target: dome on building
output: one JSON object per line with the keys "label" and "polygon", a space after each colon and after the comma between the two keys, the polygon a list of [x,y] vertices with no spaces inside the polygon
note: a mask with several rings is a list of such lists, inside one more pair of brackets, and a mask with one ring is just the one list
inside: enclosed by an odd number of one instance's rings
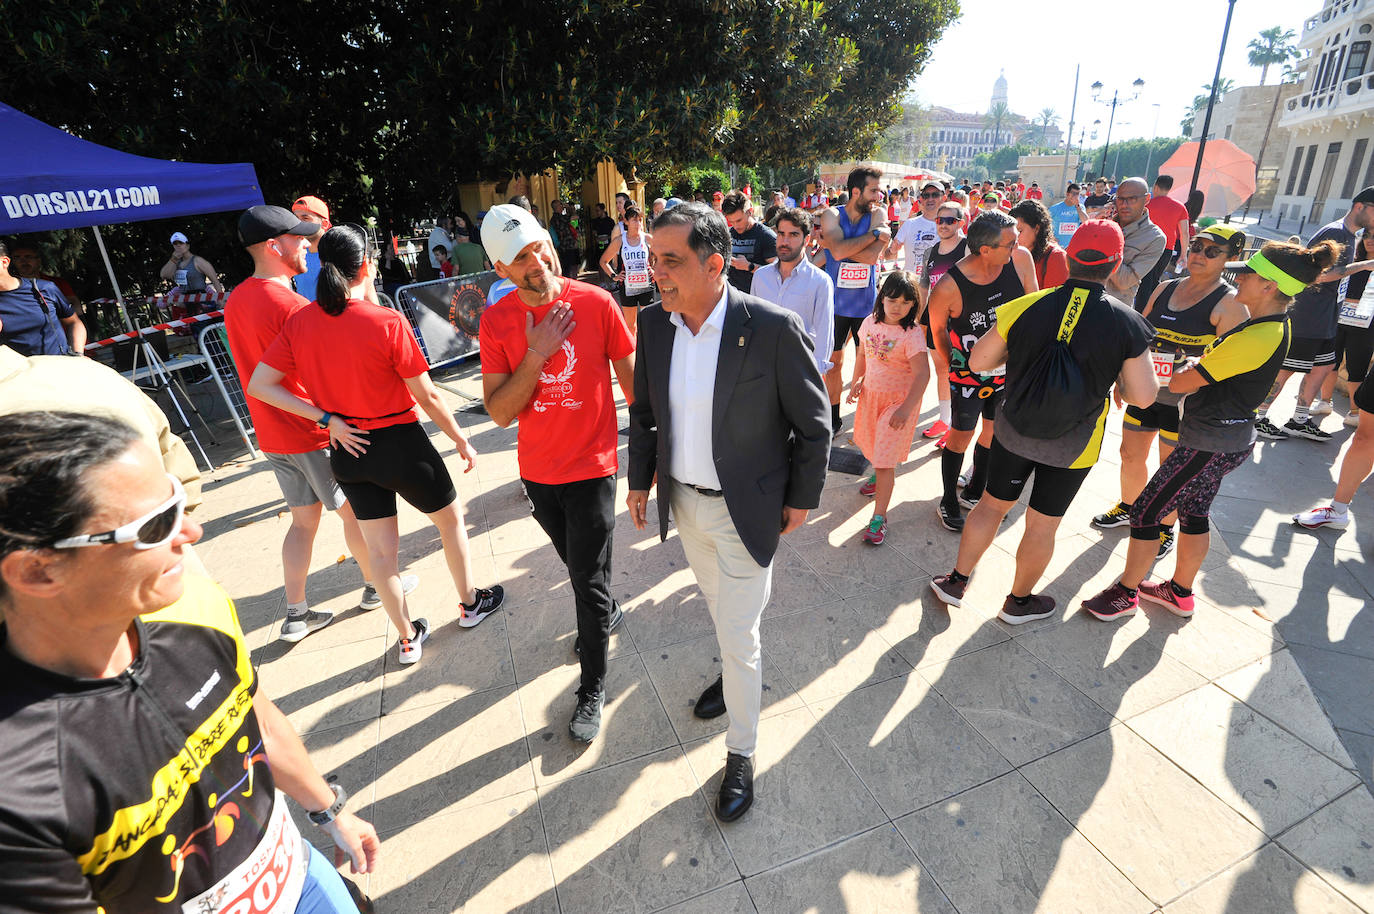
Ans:
{"label": "dome on building", "polygon": [[990,106],[990,110],[999,103],[1008,104],[1008,85],[1004,75],[1004,70],[1001,70],[994,84],[994,88]]}

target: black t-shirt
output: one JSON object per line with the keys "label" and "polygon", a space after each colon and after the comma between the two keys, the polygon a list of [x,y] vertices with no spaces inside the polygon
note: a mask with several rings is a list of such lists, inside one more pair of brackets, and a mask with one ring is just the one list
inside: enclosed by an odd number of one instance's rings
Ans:
{"label": "black t-shirt", "polygon": [[591,221],[592,233],[591,246],[597,252],[597,256],[609,246],[611,236],[615,227],[615,221],[608,216],[596,218]]}
{"label": "black t-shirt", "polygon": [[1062,286],[1025,295],[997,309],[996,329],[1007,342],[1006,388],[1009,396],[1037,356],[1056,338],[1068,304],[1075,290],[1086,290],[1088,298],[1069,341],[1069,349],[1081,370],[1089,392],[1102,399],[1102,407],[1084,418],[1075,429],[1055,439],[1036,438],[1018,433],[999,406],[994,433],[1003,446],[1022,457],[1051,466],[1070,468],[1091,467],[1098,460],[1108,409],[1107,397],[1125,362],[1146,352],[1155,332],[1153,327],[1132,308],[1104,293],[1102,284],[1070,279]]}
{"label": "black t-shirt", "polygon": [[[1314,283],[1296,295],[1290,308],[1292,337],[1296,339],[1323,341],[1334,339],[1337,331],[1339,310],[1338,296],[1340,283],[1338,280],[1324,283]],[[1335,265],[1343,268],[1352,262],[1355,245],[1355,235],[1346,228],[1343,220],[1337,220],[1322,227],[1308,242],[1309,248],[1325,240],[1333,240],[1345,247]]]}
{"label": "black t-shirt", "polygon": [[1091,209],[1104,207],[1110,203],[1112,199],[1110,194],[1092,194],[1087,196],[1084,202],[1085,209]]}
{"label": "black t-shirt", "polygon": [[[730,229],[732,256],[742,257],[757,269],[777,256],[776,249],[776,233],[761,222],[757,222],[742,234]],[[753,274],[750,270],[740,270],[732,266],[729,270],[729,282],[737,289],[747,293],[751,291]]]}

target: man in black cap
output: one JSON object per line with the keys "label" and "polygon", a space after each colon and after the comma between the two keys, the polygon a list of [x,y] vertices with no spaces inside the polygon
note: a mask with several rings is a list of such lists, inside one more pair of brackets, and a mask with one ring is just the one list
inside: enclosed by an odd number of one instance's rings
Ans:
{"label": "man in black cap", "polygon": [[[281,548],[288,614],[278,637],[294,643],[332,622],[333,613],[310,611],[304,594],[314,539],[321,517],[321,504],[338,514],[344,525],[345,541],[368,582],[367,551],[358,523],[329,467],[329,432],[307,419],[282,411],[250,396],[246,400],[260,445],[291,511],[291,524]],[[254,274],[235,287],[224,307],[226,333],[243,390],[267,347],[275,340],[288,316],[311,303],[292,289],[291,279],[305,271],[309,239],[320,226],[304,221],[285,208],[267,205],[251,207],[240,216],[237,233],[254,262]],[[364,609],[380,608],[382,600],[371,583],[366,583],[360,605]],[[309,395],[293,375],[283,381],[290,392],[309,401]],[[401,579],[406,594],[415,588],[419,578],[409,574]]]}

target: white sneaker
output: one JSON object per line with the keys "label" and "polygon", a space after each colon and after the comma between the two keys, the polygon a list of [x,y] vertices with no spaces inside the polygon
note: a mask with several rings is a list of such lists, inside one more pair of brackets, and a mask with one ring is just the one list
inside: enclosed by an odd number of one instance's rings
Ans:
{"label": "white sneaker", "polygon": [[971,480],[973,469],[970,467],[960,474],[957,481],[957,486],[961,489],[966,488]]}
{"label": "white sneaker", "polygon": [[1331,414],[1333,410],[1333,402],[1329,400],[1318,399],[1310,410],[1310,414],[1316,416],[1322,416]]}
{"label": "white sneaker", "polygon": [[1309,529],[1314,529],[1327,526],[1344,530],[1349,524],[1349,512],[1338,512],[1333,506],[1321,506],[1292,516],[1294,523]]}
{"label": "white sneaker", "polygon": [[1348,427],[1357,428],[1360,421],[1358,408],[1353,408],[1346,416],[1343,421],[1343,424]]}
{"label": "white sneaker", "polygon": [[429,631],[426,618],[412,620],[412,625],[415,631],[415,638],[407,639],[402,638],[399,642],[399,663],[403,665],[410,665],[418,662],[422,655],[422,646],[429,636]]}

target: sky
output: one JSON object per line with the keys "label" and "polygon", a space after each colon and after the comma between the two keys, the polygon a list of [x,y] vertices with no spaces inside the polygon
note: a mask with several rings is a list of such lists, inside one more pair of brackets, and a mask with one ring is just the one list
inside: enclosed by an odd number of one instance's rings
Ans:
{"label": "sky", "polygon": [[[999,71],[1005,70],[1011,111],[1032,118],[1047,106],[1058,111],[1060,128],[1067,130],[1074,97],[1075,66],[1081,64],[1074,140],[1083,126],[1102,120],[1098,142],[1103,141],[1111,107],[1090,101],[1090,84],[1101,81],[1108,104],[1114,87],[1129,95],[1135,78],[1146,80],[1139,99],[1117,107],[1112,139],[1153,136],[1157,119],[1159,136],[1178,136],[1180,122],[1196,96],[1212,83],[1226,15],[1227,0],[1159,0],[1136,7],[1071,3],[1064,0],[962,0],[963,16],[945,31],[910,93],[923,103],[966,112],[986,112]],[[1260,70],[1247,64],[1247,44],[1262,30],[1278,25],[1294,31],[1300,40],[1303,21],[1321,11],[1321,0],[1236,0],[1221,76],[1232,79],[1237,86],[1258,85]],[[1282,69],[1271,65],[1266,84],[1276,83]],[[1141,37],[1127,42],[1117,37],[1129,29]],[[990,32],[997,37],[991,49],[980,38]],[[1122,13],[1133,8],[1142,12],[1134,21]]]}

